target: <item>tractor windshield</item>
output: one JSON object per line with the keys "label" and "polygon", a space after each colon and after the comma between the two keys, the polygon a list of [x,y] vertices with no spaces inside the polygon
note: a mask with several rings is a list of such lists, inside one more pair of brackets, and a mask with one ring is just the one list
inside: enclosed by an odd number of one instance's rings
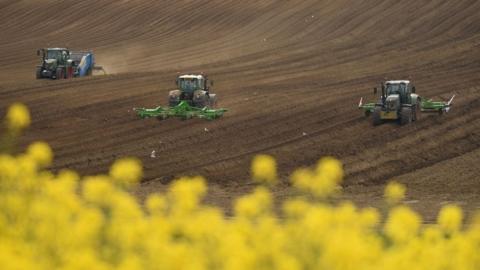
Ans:
{"label": "tractor windshield", "polygon": [[50,50],[48,51],[47,52],[46,59],[59,59],[61,56],[61,51],[57,50]]}
{"label": "tractor windshield", "polygon": [[406,88],[406,84],[404,83],[401,83],[397,84],[387,84],[386,87],[386,91],[387,95],[397,94],[401,95],[404,93],[405,93]]}
{"label": "tractor windshield", "polygon": [[204,80],[199,80],[196,78],[180,78],[179,81],[179,88],[184,91],[188,92],[192,92],[196,90],[201,89],[202,87],[201,81],[203,81]]}

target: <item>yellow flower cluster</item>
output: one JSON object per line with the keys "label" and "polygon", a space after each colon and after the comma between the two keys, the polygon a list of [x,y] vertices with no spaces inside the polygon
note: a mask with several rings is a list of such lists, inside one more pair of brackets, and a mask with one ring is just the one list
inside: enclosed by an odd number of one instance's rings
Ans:
{"label": "yellow flower cluster", "polygon": [[339,185],[343,179],[343,171],[342,164],[337,160],[331,157],[325,157],[319,161],[315,169],[306,168],[300,169],[294,172],[291,178],[294,186],[303,191],[310,193],[316,197],[324,199],[336,194],[340,189]]}
{"label": "yellow flower cluster", "polygon": [[253,159],[251,168],[252,174],[252,178],[256,181],[260,183],[271,184],[275,184],[277,180],[277,167],[275,159],[271,156],[267,155],[258,155]]}
{"label": "yellow flower cluster", "polygon": [[21,103],[13,103],[9,108],[7,112],[6,118],[6,122],[7,126],[10,131],[20,131],[29,126],[30,124],[30,116],[28,108],[23,104]]}
{"label": "yellow flower cluster", "polygon": [[392,181],[386,186],[385,191],[385,197],[388,203],[391,205],[398,203],[405,198],[406,188],[404,185],[399,183],[395,181]]}
{"label": "yellow flower cluster", "polygon": [[[122,159],[113,164],[108,175],[81,177],[73,171],[65,170],[55,174],[45,169],[52,161],[53,153],[46,143],[35,143],[28,148],[25,154],[16,155],[0,154],[0,265],[1,269],[185,269],[330,269],[335,270],[364,269],[451,269],[480,270],[480,214],[469,224],[464,223],[462,211],[458,206],[447,205],[439,213],[438,224],[424,225],[419,215],[405,205],[394,204],[386,217],[382,217],[379,211],[373,208],[359,208],[350,202],[332,203],[317,199],[327,197],[340,192],[339,184],[343,177],[343,170],[339,161],[332,158],[323,158],[314,169],[302,169],[291,175],[294,186],[312,195],[293,197],[282,203],[279,212],[275,211],[273,197],[268,186],[263,185],[235,201],[233,216],[225,216],[222,210],[205,205],[201,201],[207,190],[206,180],[200,177],[188,177],[173,181],[167,192],[150,195],[142,205],[128,192],[142,177],[141,164],[135,159]],[[252,164],[253,174],[263,181],[277,180],[275,160],[263,156],[254,160],[261,165]]]}

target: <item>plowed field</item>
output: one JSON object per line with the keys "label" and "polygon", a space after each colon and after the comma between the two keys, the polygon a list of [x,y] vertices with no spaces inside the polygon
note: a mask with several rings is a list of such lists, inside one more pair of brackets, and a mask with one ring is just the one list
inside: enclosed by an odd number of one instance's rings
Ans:
{"label": "plowed field", "polygon": [[[280,198],[292,194],[287,178],[294,168],[312,165],[322,156],[331,155],[343,160],[346,169],[345,196],[362,204],[380,205],[384,184],[392,178],[405,183],[409,191],[407,201],[432,221],[440,205],[454,201],[470,212],[480,207],[480,2],[473,0],[445,1],[395,1],[391,0],[347,1],[239,1],[227,0],[195,1],[113,0],[57,1],[51,0],[35,1],[1,0],[0,6],[0,109],[3,115],[8,104],[17,101],[25,102],[31,109],[33,124],[21,141],[21,146],[38,139],[49,141],[56,154],[54,170],[67,167],[85,174],[104,173],[115,159],[122,156],[138,156],[145,166],[145,179],[137,192],[140,196],[160,190],[176,176],[198,174],[208,178],[212,190],[206,201],[229,208],[230,199],[252,188],[248,170],[251,158],[258,153],[267,153],[277,157],[283,182],[274,192]],[[359,98],[375,99],[371,90],[385,78],[413,80],[420,95],[444,101],[456,94],[454,106],[448,115],[424,115],[417,123],[401,127],[394,123],[373,128],[370,121],[356,108]],[[230,109],[223,119],[209,122],[198,119],[186,121],[172,119],[164,121],[136,119],[132,107],[150,107],[167,104],[167,92],[174,88],[174,79],[177,73],[204,72],[215,82],[213,89],[219,97],[219,105]],[[105,67],[109,75],[61,81],[35,80],[36,49],[44,47],[68,47],[74,49],[93,49],[98,63]],[[156,158],[149,157],[153,149],[157,152]]]}

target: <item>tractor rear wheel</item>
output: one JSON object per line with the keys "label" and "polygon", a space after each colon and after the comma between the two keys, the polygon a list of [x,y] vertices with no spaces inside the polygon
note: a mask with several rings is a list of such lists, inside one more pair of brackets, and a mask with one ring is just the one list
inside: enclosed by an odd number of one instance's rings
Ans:
{"label": "tractor rear wheel", "polygon": [[199,90],[194,92],[192,102],[194,107],[201,108],[203,108],[209,105],[209,98],[206,91]]}
{"label": "tractor rear wheel", "polygon": [[372,122],[374,126],[378,126],[378,125],[382,124],[383,120],[381,118],[381,109],[380,107],[376,107],[374,110],[374,112],[372,114]]}
{"label": "tractor rear wheel", "polygon": [[413,113],[412,112],[412,108],[404,107],[402,109],[401,107],[400,118],[400,124],[403,125],[411,124],[413,116],[412,118]]}
{"label": "tractor rear wheel", "polygon": [[178,90],[173,90],[169,92],[168,102],[170,107],[174,107],[178,105],[179,104],[181,100],[180,95],[181,97],[181,92]]}

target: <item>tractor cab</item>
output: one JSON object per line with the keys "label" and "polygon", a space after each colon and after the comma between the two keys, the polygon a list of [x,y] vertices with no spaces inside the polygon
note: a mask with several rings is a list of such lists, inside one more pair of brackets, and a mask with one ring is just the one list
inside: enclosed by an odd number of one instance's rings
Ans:
{"label": "tractor cab", "polygon": [[413,87],[409,80],[403,80],[401,81],[386,81],[384,85],[383,84],[384,93],[382,93],[383,98],[394,97],[399,99],[400,104],[411,104],[411,94],[415,92],[415,87]]}
{"label": "tractor cab", "polygon": [[[409,80],[391,80],[389,81],[385,81],[381,86],[381,96],[379,102],[373,104],[363,105],[361,100],[359,106],[361,107],[368,108],[365,115],[373,114],[372,120],[374,125],[380,124],[385,120],[399,120],[401,124],[407,124],[413,121],[416,121],[419,115],[420,109],[420,99],[416,93],[415,95],[415,88]],[[374,88],[374,94],[377,94],[377,88]]]}
{"label": "tractor cab", "polygon": [[208,83],[208,79],[206,76],[200,75],[182,75],[177,77],[176,82],[178,89],[182,91],[183,92],[192,93],[198,90],[209,91]]}
{"label": "tractor cab", "polygon": [[173,90],[169,92],[169,106],[172,107],[177,106],[182,101],[186,101],[190,105],[201,108],[208,107],[213,107],[216,102],[216,95],[210,92],[210,86],[213,86],[213,81],[209,81],[208,77],[205,75],[195,75],[189,74],[187,75],[181,75],[176,78],[177,89]]}
{"label": "tractor cab", "polygon": [[55,62],[61,65],[63,65],[68,61],[70,57],[70,53],[68,49],[64,48],[49,48],[45,49],[42,49],[37,51],[37,55],[40,56],[41,54],[43,62],[45,62],[50,63]]}
{"label": "tractor cab", "polygon": [[69,50],[65,48],[48,48],[37,50],[37,55],[41,57],[41,62],[36,68],[36,79],[46,78],[59,79],[64,78],[68,78],[73,77],[73,62],[70,58],[71,55]]}

